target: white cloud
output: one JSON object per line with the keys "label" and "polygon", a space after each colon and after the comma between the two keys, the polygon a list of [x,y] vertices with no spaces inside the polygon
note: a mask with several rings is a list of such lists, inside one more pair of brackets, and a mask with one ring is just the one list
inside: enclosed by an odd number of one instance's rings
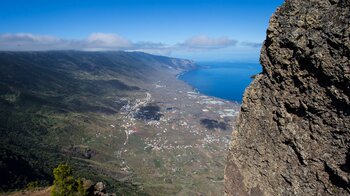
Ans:
{"label": "white cloud", "polygon": [[10,42],[25,43],[41,42],[46,43],[53,43],[58,41],[59,40],[55,37],[51,36],[40,36],[28,33],[20,33],[16,34],[2,34],[0,37],[1,40],[5,40]]}
{"label": "white cloud", "polygon": [[170,55],[173,53],[184,53],[188,52],[193,53],[198,53],[209,52],[213,50],[221,51],[221,49],[230,51],[237,50],[241,50],[243,45],[244,48],[256,50],[256,48],[261,46],[261,43],[247,42],[239,42],[228,37],[222,37],[212,38],[204,35],[192,37],[184,41],[184,42],[172,45],[168,45],[163,43],[147,42],[133,42],[116,34],[102,33],[97,32],[91,34],[85,39],[80,40],[68,39],[62,39],[54,36],[46,35],[37,35],[28,33],[4,34],[0,34],[0,50],[7,51],[29,51],[52,50],[87,50],[91,51],[114,50],[141,51],[154,54],[166,55]]}
{"label": "white cloud", "polygon": [[43,50],[51,48],[53,45],[57,45],[57,44],[61,45],[62,40],[59,39],[53,36],[41,35],[36,35],[28,33],[19,33],[17,34],[4,34],[0,35],[0,49],[3,50]]}
{"label": "white cloud", "polygon": [[92,33],[86,40],[87,46],[90,47],[94,48],[111,49],[126,49],[132,47],[132,42],[116,34],[98,33]]}
{"label": "white cloud", "polygon": [[133,44],[133,48],[138,49],[164,49],[170,47],[165,44],[161,43],[147,42],[141,41],[143,42],[137,42]]}
{"label": "white cloud", "polygon": [[212,38],[204,35],[199,35],[201,36],[196,36],[188,39],[184,42],[179,44],[179,46],[184,47],[190,49],[216,49],[225,48],[229,47],[234,46],[237,44],[237,41],[225,36],[225,37]]}
{"label": "white cloud", "polygon": [[122,50],[131,49],[133,46],[132,42],[118,35],[114,34],[97,33],[93,33],[87,38],[83,40],[71,40],[61,39],[53,36],[45,35],[36,35],[28,33],[18,33],[14,34],[0,34],[0,50],[7,50],[22,51],[35,50],[33,51],[42,50],[100,50]]}
{"label": "white cloud", "polygon": [[243,46],[255,48],[260,48],[262,45],[262,43],[254,42],[240,42],[240,45]]}

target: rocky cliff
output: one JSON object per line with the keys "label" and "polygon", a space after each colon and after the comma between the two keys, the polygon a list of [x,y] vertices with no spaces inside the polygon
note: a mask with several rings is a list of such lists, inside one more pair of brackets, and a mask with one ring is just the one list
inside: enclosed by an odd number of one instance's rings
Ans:
{"label": "rocky cliff", "polygon": [[263,70],[246,90],[238,122],[229,151],[225,173],[225,187],[227,195],[350,195],[350,62],[350,0],[287,0],[272,17],[267,32],[267,36],[261,51],[261,62]]}

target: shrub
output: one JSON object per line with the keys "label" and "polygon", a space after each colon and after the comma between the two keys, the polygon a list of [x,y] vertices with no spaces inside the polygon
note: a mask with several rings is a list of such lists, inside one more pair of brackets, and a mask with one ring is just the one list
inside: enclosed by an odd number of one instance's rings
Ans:
{"label": "shrub", "polygon": [[83,186],[83,181],[80,179],[75,179],[72,175],[72,169],[66,164],[59,164],[58,167],[53,170],[54,176],[54,183],[51,191],[51,195],[54,196],[85,196],[86,192]]}
{"label": "shrub", "polygon": [[39,181],[32,181],[34,182],[29,182],[26,187],[26,189],[31,190],[32,190],[36,189],[40,187],[40,185]]}

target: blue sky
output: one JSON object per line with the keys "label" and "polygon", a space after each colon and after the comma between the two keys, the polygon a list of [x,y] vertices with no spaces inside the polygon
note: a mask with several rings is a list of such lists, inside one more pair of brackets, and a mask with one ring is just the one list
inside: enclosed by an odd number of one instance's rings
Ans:
{"label": "blue sky", "polygon": [[269,18],[279,5],[283,4],[283,0],[143,0],[15,0],[1,0],[0,15],[0,50],[39,50],[62,49],[95,50],[138,50],[152,53],[193,59],[199,61],[221,60],[226,61],[257,61],[260,48],[259,44],[264,40]]}

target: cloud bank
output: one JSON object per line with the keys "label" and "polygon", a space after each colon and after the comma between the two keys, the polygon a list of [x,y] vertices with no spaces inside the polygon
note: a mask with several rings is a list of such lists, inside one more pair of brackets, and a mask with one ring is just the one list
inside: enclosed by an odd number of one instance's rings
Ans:
{"label": "cloud bank", "polygon": [[121,49],[124,48],[128,48],[132,47],[133,44],[128,40],[116,34],[96,33],[92,33],[86,40],[86,47],[88,47],[100,49],[112,49],[117,48]]}
{"label": "cloud bank", "polygon": [[201,36],[196,36],[188,39],[183,43],[177,44],[181,47],[192,49],[215,49],[226,48],[232,46],[237,46],[235,45],[239,42],[235,40],[233,40],[227,37],[211,38],[207,36],[203,35],[199,35]]}
{"label": "cloud bank", "polygon": [[92,51],[115,50],[142,51],[157,54],[169,54],[175,51],[207,51],[214,50],[237,47],[243,47],[254,48],[261,47],[261,43],[245,42],[240,42],[226,36],[215,38],[202,35],[191,37],[183,42],[172,45],[168,45],[164,43],[144,42],[134,42],[122,37],[117,34],[103,33],[98,32],[90,34],[86,39],[79,40],[69,39],[62,39],[54,36],[46,35],[37,35],[29,33],[4,34],[0,34],[0,50],[5,51],[31,51],[54,50],[79,50]]}

